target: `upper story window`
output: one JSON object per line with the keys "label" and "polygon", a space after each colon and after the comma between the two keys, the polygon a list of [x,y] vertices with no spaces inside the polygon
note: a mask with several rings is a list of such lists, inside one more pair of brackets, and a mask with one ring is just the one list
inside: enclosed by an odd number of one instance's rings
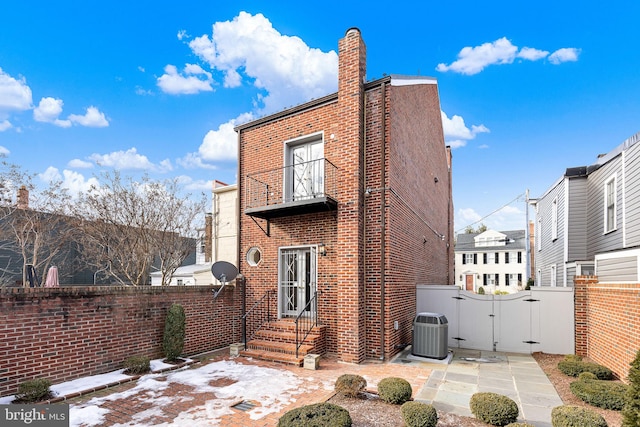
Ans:
{"label": "upper story window", "polygon": [[536,241],[537,250],[540,251],[541,249],[542,243],[542,219],[540,218],[538,218],[537,225],[538,225],[537,230],[536,237],[537,243]]}
{"label": "upper story window", "polygon": [[286,184],[285,193],[287,201],[304,200],[324,195],[324,145],[321,133],[293,140],[287,141],[285,147],[285,180]]}
{"label": "upper story window", "polygon": [[463,264],[475,264],[475,254],[471,253],[465,253],[467,254],[463,254]]}
{"label": "upper story window", "polygon": [[551,236],[552,240],[556,240],[558,237],[558,201],[556,197],[552,202],[552,216],[551,221],[552,219]]}
{"label": "upper story window", "polygon": [[617,200],[616,187],[616,179],[615,175],[605,182],[604,189],[604,232],[607,233],[616,230],[616,215],[617,205],[616,198]]}

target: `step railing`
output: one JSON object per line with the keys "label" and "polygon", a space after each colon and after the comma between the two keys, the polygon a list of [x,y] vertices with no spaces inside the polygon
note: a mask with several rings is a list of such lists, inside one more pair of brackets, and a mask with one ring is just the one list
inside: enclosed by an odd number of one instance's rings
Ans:
{"label": "step railing", "polygon": [[[255,302],[251,308],[242,316],[242,331],[243,341],[246,349],[247,343],[264,325],[272,320],[272,301],[277,293],[275,290],[268,290],[259,300]],[[247,337],[247,323],[253,327],[251,335],[248,339]]]}
{"label": "step railing", "polygon": [[304,343],[306,339],[313,329],[318,323],[318,300],[319,292],[316,292],[299,314],[297,316],[295,320],[296,340],[296,358],[299,357],[299,349]]}

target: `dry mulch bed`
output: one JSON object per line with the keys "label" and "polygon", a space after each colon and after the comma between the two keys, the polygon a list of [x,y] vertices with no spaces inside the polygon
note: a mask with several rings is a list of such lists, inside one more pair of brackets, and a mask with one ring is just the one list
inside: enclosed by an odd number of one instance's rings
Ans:
{"label": "dry mulch bed", "polygon": [[[356,398],[350,398],[337,395],[331,398],[329,402],[342,406],[349,411],[353,422],[353,427],[399,427],[404,426],[399,405],[391,405],[380,400],[375,394],[364,393]],[[553,384],[564,404],[581,406],[586,407],[602,415],[610,427],[620,426],[622,421],[621,412],[603,409],[591,406],[574,396],[569,387],[570,383],[577,379],[567,376],[557,369],[557,363],[564,359],[564,355],[553,355],[541,353],[534,353],[533,356]],[[474,418],[445,413],[438,413],[439,418],[437,427],[486,427],[489,425]]]}

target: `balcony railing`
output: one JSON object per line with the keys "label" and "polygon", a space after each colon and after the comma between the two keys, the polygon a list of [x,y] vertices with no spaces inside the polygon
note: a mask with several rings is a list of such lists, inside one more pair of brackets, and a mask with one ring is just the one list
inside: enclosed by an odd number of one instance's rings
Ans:
{"label": "balcony railing", "polygon": [[247,175],[245,182],[245,214],[265,218],[275,217],[328,210],[335,210],[337,206],[337,167],[325,158],[311,161],[298,163],[293,165],[259,172]]}

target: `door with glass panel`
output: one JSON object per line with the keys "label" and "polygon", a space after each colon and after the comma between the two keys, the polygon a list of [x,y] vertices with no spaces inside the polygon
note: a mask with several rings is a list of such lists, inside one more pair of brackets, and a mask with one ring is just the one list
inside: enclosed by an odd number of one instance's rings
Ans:
{"label": "door with glass panel", "polygon": [[320,140],[290,147],[289,187],[288,191],[291,200],[303,200],[323,195],[324,191],[324,166],[323,159],[324,155],[323,142]]}
{"label": "door with glass panel", "polygon": [[282,317],[295,317],[302,313],[312,315],[314,309],[313,304],[309,304],[316,291],[316,251],[315,247],[299,247],[295,248],[281,248],[279,258],[279,312]]}

